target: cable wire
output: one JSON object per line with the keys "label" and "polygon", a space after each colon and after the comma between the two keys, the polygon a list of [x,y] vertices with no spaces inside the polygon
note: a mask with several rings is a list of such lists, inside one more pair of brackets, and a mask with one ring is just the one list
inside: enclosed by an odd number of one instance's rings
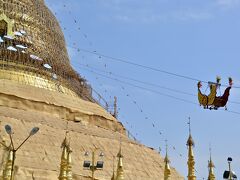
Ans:
{"label": "cable wire", "polygon": [[[108,71],[104,71],[97,68],[91,67],[91,66],[80,63],[78,63],[78,65],[89,69],[90,70],[94,70],[100,72],[102,72],[108,74],[112,76],[118,77],[124,79],[133,81],[139,83],[146,85],[163,89],[177,93],[187,95],[194,97],[198,97],[196,96],[198,95],[190,93],[183,91],[171,88],[166,87],[158,84],[151,83],[144,81],[138,80],[133,78],[125,77],[127,76],[118,75],[114,73]],[[240,104],[240,102],[234,101],[228,101],[229,103],[236,104]]]}
{"label": "cable wire", "polygon": [[180,98],[164,93],[148,88],[141,86],[130,83],[125,81],[119,80],[120,79],[110,77],[103,74],[101,74],[92,70],[90,70],[86,68],[80,68],[82,69],[98,75],[106,78],[109,79],[125,84],[130,86],[144,90],[155,93],[156,94],[167,97],[181,101],[192,104],[198,105],[199,104],[188,100],[182,99],[184,98]]}
{"label": "cable wire", "polygon": [[127,76],[118,75],[114,73],[105,71],[92,67],[88,65],[85,65],[81,63],[78,64],[81,66],[83,66],[89,69],[94,70],[100,72],[101,72],[117,77],[124,79],[133,81],[139,83],[146,85],[163,89],[174,92],[187,95],[197,97],[195,96],[197,95],[186,92],[178,90],[171,88],[166,87],[161,85],[148,82],[139,80],[133,78],[125,77]]}
{"label": "cable wire", "polygon": [[[120,62],[126,64],[138,67],[145,69],[151,70],[157,72],[159,72],[173,76],[190,80],[198,82],[200,81],[207,84],[208,82],[208,81],[197,79],[199,78],[196,78],[188,76],[175,73],[158,68],[153,67],[144,65],[142,64],[134,63],[133,61],[129,61],[121,58],[117,58],[107,55],[101,54],[103,53],[99,53],[96,51],[91,51],[86,49],[74,47],[72,46],[68,46],[79,51],[85,52],[88,53],[93,54],[99,57],[103,57],[109,60],[114,61]],[[239,86],[232,86],[232,88],[240,88]],[[228,85],[221,85],[224,87],[228,87]]]}
{"label": "cable wire", "polygon": [[[181,98],[175,96],[160,92],[161,91],[157,91],[152,89],[137,85],[124,81],[120,80],[119,79],[110,77],[94,71],[92,70],[90,70],[86,68],[80,68],[82,69],[92,73],[96,74],[105,78],[113,80],[117,82],[131,86],[137,88],[151,92],[159,95],[167,97],[173,99],[184,102],[189,104],[193,104],[199,106],[199,104],[195,102]],[[225,110],[220,109],[223,111],[225,111],[231,113],[240,115],[240,112]]]}

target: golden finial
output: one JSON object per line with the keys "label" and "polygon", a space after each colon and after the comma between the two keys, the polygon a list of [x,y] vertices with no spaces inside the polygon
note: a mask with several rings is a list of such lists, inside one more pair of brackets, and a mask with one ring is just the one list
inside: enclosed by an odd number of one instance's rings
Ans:
{"label": "golden finial", "polygon": [[62,146],[61,146],[63,149],[61,159],[60,169],[59,180],[72,180],[72,172],[71,167],[72,169],[71,162],[71,154],[72,152],[70,146],[70,141],[69,143],[67,139],[68,135],[68,123],[67,121],[65,137],[62,143]]}
{"label": "golden finial", "polygon": [[187,142],[187,146],[194,146],[194,142],[191,134],[191,119],[189,116],[188,120],[189,119],[188,123],[189,129],[189,137]]}
{"label": "golden finial", "polygon": [[161,147],[159,147],[159,153],[161,156],[161,151],[162,151]]}
{"label": "golden finial", "polygon": [[165,140],[166,146],[166,155],[164,160],[165,164],[164,175],[164,180],[169,180],[171,173],[170,166],[169,165],[170,161],[168,157],[168,145],[167,140]]}
{"label": "golden finial", "polygon": [[122,147],[122,140],[120,137],[120,147],[118,155],[117,154],[118,159],[118,163],[117,170],[116,180],[124,180],[124,175],[123,166],[123,162]]}
{"label": "golden finial", "polygon": [[114,100],[114,111],[113,115],[116,119],[118,116],[117,103],[117,97],[115,95]]}
{"label": "golden finial", "polygon": [[188,180],[196,180],[195,171],[195,164],[193,150],[194,143],[193,139],[191,135],[191,120],[189,116],[188,120],[189,119],[188,123],[189,127],[189,137],[187,142],[188,150],[188,163],[187,161],[188,167]]}
{"label": "golden finial", "polygon": [[188,120],[189,130],[189,134],[191,134],[191,119],[192,118],[188,117],[189,121]]}
{"label": "golden finial", "polygon": [[111,179],[111,180],[115,180],[115,156],[113,156],[113,173]]}
{"label": "golden finial", "polygon": [[166,154],[165,158],[165,162],[170,163],[170,162],[168,158],[168,145],[167,140],[165,140]]}
{"label": "golden finial", "polygon": [[72,150],[70,147],[70,142],[67,149],[68,152],[67,157],[67,178],[68,180],[72,180],[72,160],[71,156]]}
{"label": "golden finial", "polygon": [[8,156],[7,161],[5,165],[5,169],[3,171],[3,179],[6,180],[10,180],[11,178],[12,170],[13,156],[13,151],[11,147],[9,147],[8,150]]}
{"label": "golden finial", "polygon": [[211,145],[209,149],[210,155],[210,159],[208,163],[209,172],[208,179],[209,180],[215,180],[214,169],[215,168],[214,164],[212,160],[211,153]]}
{"label": "golden finial", "polygon": [[68,166],[67,157],[68,156],[66,142],[66,136],[62,144],[62,149],[63,147],[61,159],[60,169],[59,180],[66,180],[67,178],[67,168],[68,170],[67,164]]}

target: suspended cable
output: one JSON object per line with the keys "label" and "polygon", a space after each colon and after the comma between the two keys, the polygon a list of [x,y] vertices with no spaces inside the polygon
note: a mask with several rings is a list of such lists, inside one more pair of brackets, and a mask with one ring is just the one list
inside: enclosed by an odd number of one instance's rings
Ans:
{"label": "suspended cable", "polygon": [[109,79],[125,84],[129,85],[130,86],[144,90],[155,93],[155,94],[159,94],[159,95],[171,98],[177,100],[192,104],[198,105],[199,104],[188,100],[186,100],[182,98],[180,98],[167,94],[154,90],[144,87],[140,86],[124,81],[120,80],[116,78],[114,78],[98,73],[93,71],[86,68],[80,68],[82,69],[93,73],[106,78]]}
{"label": "suspended cable", "polygon": [[[198,96],[195,94],[190,93],[183,91],[182,91],[175,89],[166,87],[158,84],[150,83],[145,81],[141,81],[133,78],[125,77],[127,76],[118,75],[114,73],[107,71],[101,70],[97,68],[91,67],[91,66],[80,63],[77,64],[80,66],[82,66],[88,68],[90,70],[94,70],[100,72],[102,72],[108,74],[112,76],[118,77],[124,79],[133,81],[139,83],[146,85],[163,89],[177,93],[191,96],[196,97]],[[232,101],[228,101],[229,103],[236,104],[240,104],[240,102]]]}
{"label": "suspended cable", "polygon": [[[164,93],[148,88],[133,84],[125,81],[119,80],[120,79],[110,77],[103,74],[101,74],[92,70],[90,70],[86,68],[80,68],[87,71],[98,75],[106,78],[109,79],[119,82],[123,84],[124,84],[137,88],[151,92],[159,95],[167,97],[173,99],[184,102],[190,104],[198,105],[199,107],[199,104],[195,102],[181,98],[171,95]],[[231,111],[227,110],[227,112],[233,113],[235,114],[239,114],[240,116],[240,112]]]}
{"label": "suspended cable", "polygon": [[[204,83],[208,83],[208,81],[200,80],[200,79],[188,76],[175,73],[158,68],[153,67],[140,64],[136,63],[132,62],[134,61],[129,61],[121,58],[117,58],[107,55],[101,54],[103,53],[99,53],[96,51],[91,51],[86,49],[80,48],[69,46],[70,47],[74,49],[78,49],[76,50],[81,51],[88,53],[96,55],[99,57],[103,57],[109,60],[114,61],[120,62],[126,64],[127,64],[138,67],[145,69],[151,70],[157,72],[159,72],[173,76],[190,80],[198,82],[200,81]],[[234,88],[240,88],[239,86],[231,86]],[[228,85],[221,85],[224,87],[228,87]]]}
{"label": "suspended cable", "polygon": [[99,72],[103,72],[110,75],[124,79],[133,81],[139,83],[146,85],[163,89],[174,92],[187,95],[197,97],[195,96],[197,95],[193,94],[186,92],[170,88],[157,84],[152,83],[144,81],[141,81],[133,78],[125,77],[127,76],[118,75],[114,73],[105,71],[92,67],[88,65],[85,65],[81,63],[78,64],[81,66],[83,66],[89,69],[91,69]]}

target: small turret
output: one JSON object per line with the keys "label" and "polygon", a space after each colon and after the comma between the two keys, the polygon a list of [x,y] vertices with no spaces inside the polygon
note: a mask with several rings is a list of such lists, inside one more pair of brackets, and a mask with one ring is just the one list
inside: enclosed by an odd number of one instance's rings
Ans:
{"label": "small turret", "polygon": [[72,176],[72,160],[71,156],[72,150],[70,146],[70,144],[68,145],[67,154],[67,178],[68,180],[72,180],[73,179]]}
{"label": "small turret", "polygon": [[[67,129],[65,136],[64,140],[63,140],[61,148],[63,149],[62,152],[60,167],[60,169],[59,180],[72,180],[72,164],[71,166],[72,162],[71,155],[72,151],[70,147],[70,141],[69,143],[67,139],[68,131]],[[68,122],[67,125],[68,127]]]}
{"label": "small turret", "polygon": [[188,167],[188,180],[196,180],[195,171],[195,163],[193,151],[194,143],[193,139],[191,135],[191,126],[190,117],[189,119],[189,123],[188,121],[189,127],[189,137],[187,142],[188,150],[188,163],[187,161]]}
{"label": "small turret", "polygon": [[115,164],[114,166],[115,162],[115,157],[113,155],[113,173],[111,179],[111,180],[115,180]]}
{"label": "small turret", "polygon": [[210,149],[210,159],[208,163],[209,172],[208,179],[209,180],[215,180],[214,170],[215,166],[212,160],[211,155],[211,147]]}
{"label": "small turret", "polygon": [[66,136],[62,144],[62,150],[63,148],[62,153],[60,167],[60,169],[59,180],[67,180],[67,176],[68,164],[68,152],[67,141]]}
{"label": "small turret", "polygon": [[117,154],[118,159],[118,163],[117,170],[116,180],[124,180],[124,176],[123,165],[123,157],[121,148],[121,144],[120,146],[120,149],[118,155]]}
{"label": "small turret", "polygon": [[164,180],[169,180],[171,175],[171,171],[170,166],[169,167],[170,161],[168,155],[168,150],[167,139],[166,142],[166,155],[164,160],[165,164],[164,175]]}

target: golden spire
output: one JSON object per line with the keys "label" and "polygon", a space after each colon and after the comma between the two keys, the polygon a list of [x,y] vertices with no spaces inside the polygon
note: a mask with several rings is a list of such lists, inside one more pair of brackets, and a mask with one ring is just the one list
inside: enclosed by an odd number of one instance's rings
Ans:
{"label": "golden spire", "polygon": [[70,143],[69,142],[68,147],[67,151],[68,149],[67,160],[67,178],[68,180],[72,180],[72,160],[71,155],[72,151],[70,147]]}
{"label": "golden spire", "polygon": [[170,166],[169,165],[170,161],[168,157],[168,147],[167,140],[165,141],[166,143],[166,155],[164,160],[165,164],[164,175],[164,180],[169,180],[170,178],[171,173]]}
{"label": "golden spire", "polygon": [[187,161],[188,167],[188,180],[196,180],[195,171],[195,164],[193,150],[194,142],[191,135],[191,125],[190,116],[189,119],[189,123],[188,121],[189,129],[189,137],[187,142],[188,150],[188,163]]}
{"label": "golden spire", "polygon": [[211,152],[211,147],[210,150],[210,159],[208,163],[209,172],[208,179],[209,180],[215,180],[214,169],[215,167],[213,161],[212,163]]}
{"label": "golden spire", "polygon": [[115,164],[114,166],[115,162],[115,156],[113,156],[113,173],[111,179],[111,180],[115,180]]}
{"label": "golden spire", "polygon": [[6,180],[10,180],[11,178],[12,168],[13,156],[13,152],[10,146],[9,148],[9,152],[7,161],[5,165],[5,169],[3,171],[3,179]]}
{"label": "golden spire", "polygon": [[118,162],[117,171],[116,180],[124,180],[123,164],[123,157],[121,149],[121,144],[122,144],[120,139],[120,148],[119,152],[117,156],[118,158]]}
{"label": "golden spire", "polygon": [[[72,172],[71,168],[72,170],[71,161],[71,156],[72,150],[71,152],[70,144],[67,140],[68,131],[67,129],[64,140],[62,144],[61,148],[63,148],[61,159],[60,168],[59,180],[72,180]],[[68,127],[68,123],[67,121],[67,125]]]}
{"label": "golden spire", "polygon": [[68,154],[67,141],[66,136],[62,144],[63,151],[62,152],[61,160],[60,169],[59,180],[67,180],[67,176],[68,162],[67,163]]}

